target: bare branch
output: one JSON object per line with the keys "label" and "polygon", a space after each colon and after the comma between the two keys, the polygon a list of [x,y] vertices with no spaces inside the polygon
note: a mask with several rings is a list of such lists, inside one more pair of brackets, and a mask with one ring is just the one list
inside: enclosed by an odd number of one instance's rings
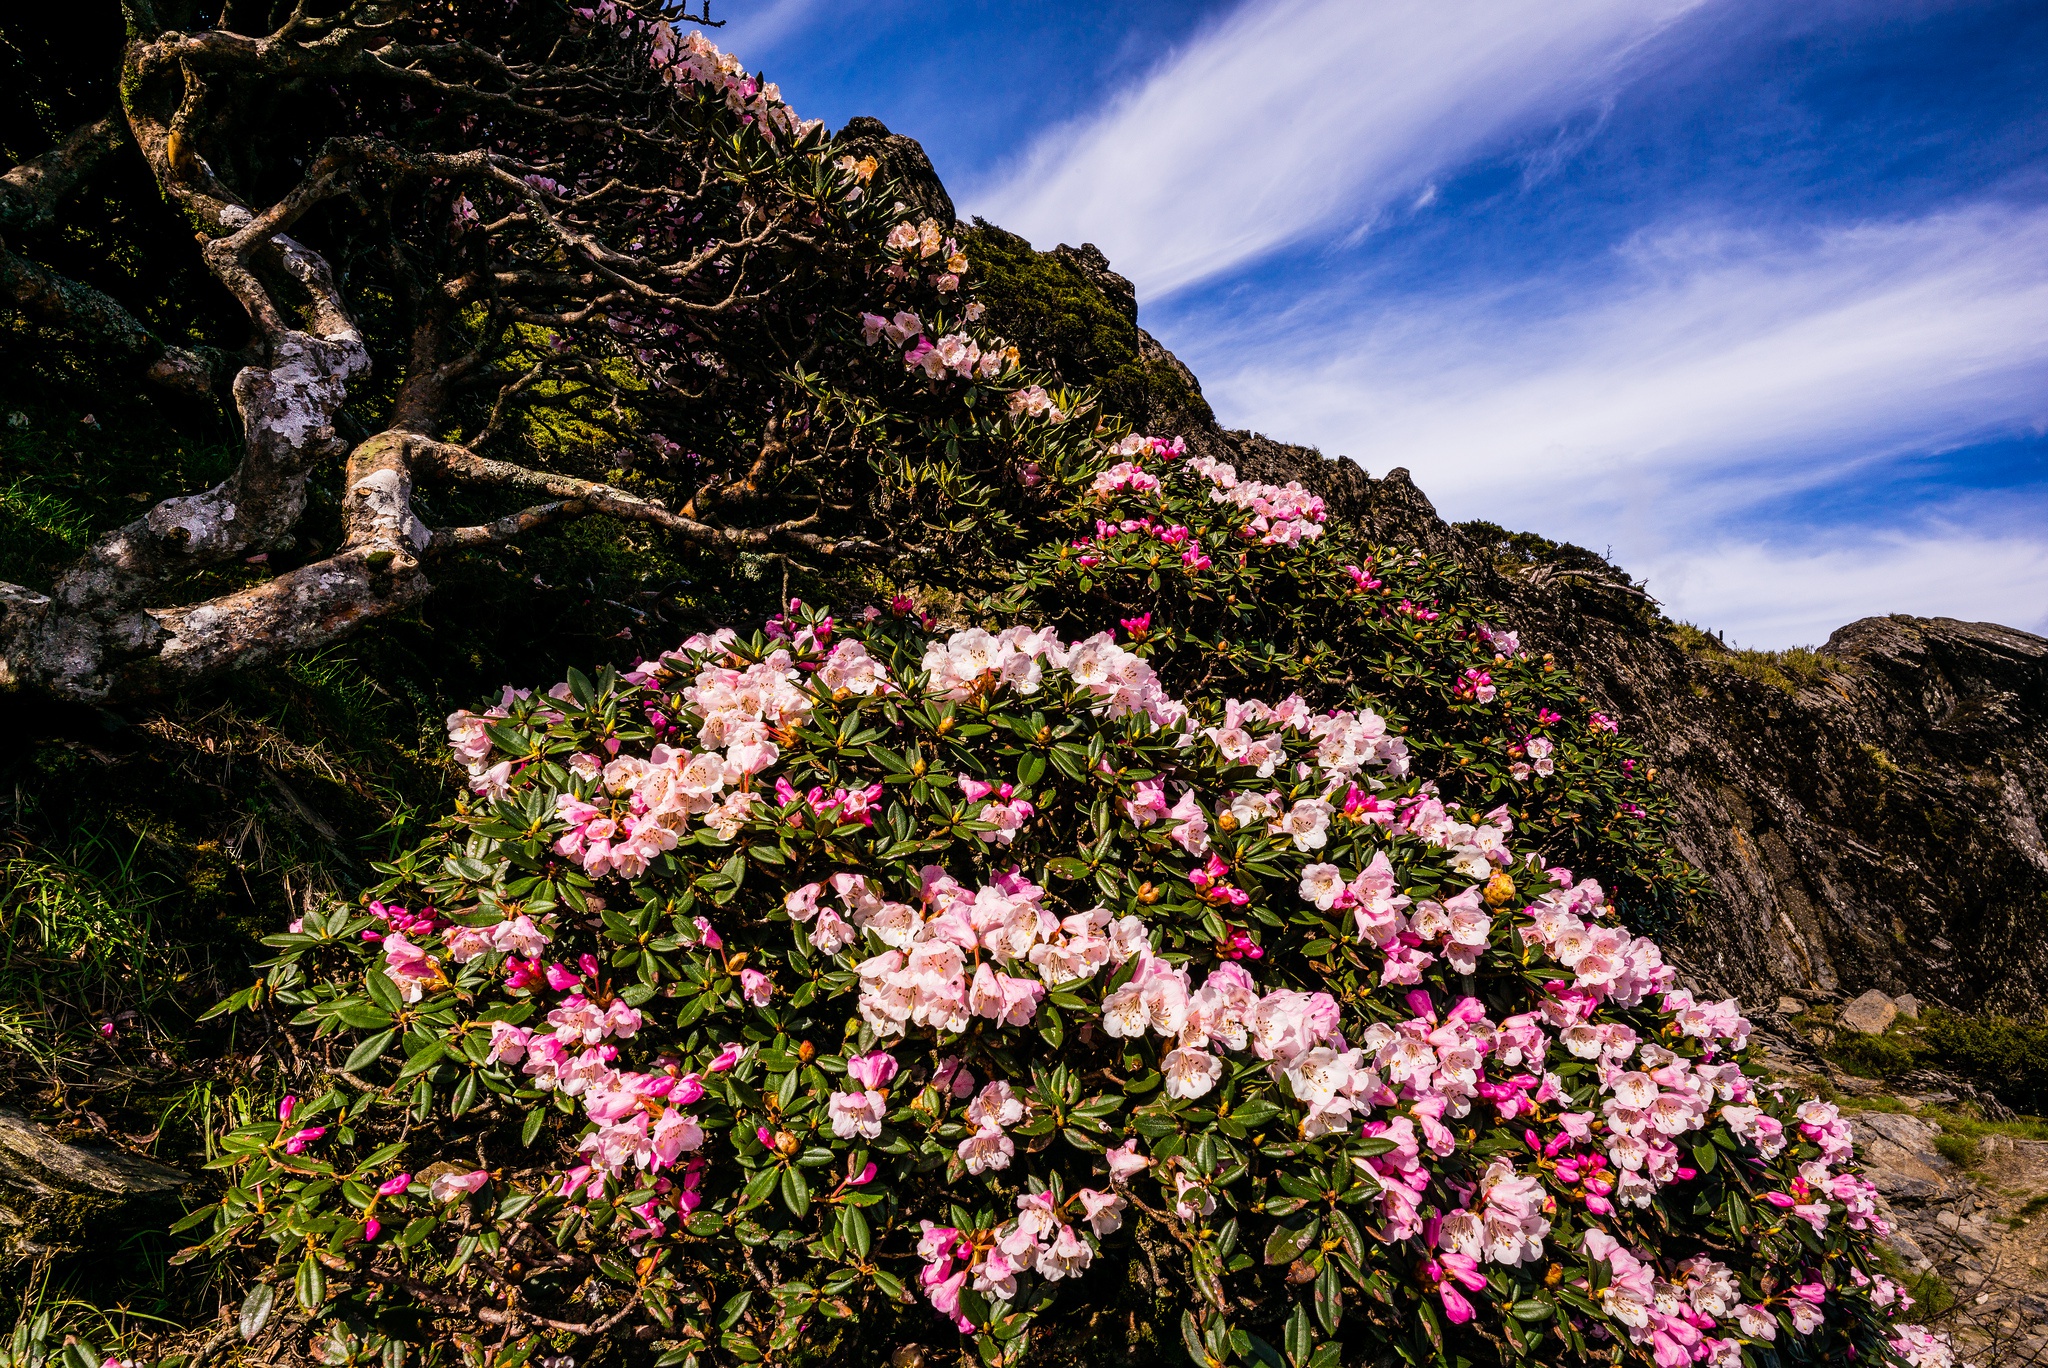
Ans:
{"label": "bare branch", "polygon": [[112,297],[91,286],[70,279],[13,252],[0,243],[0,297],[9,300],[26,316],[71,334],[97,354],[140,371],[147,380],[167,390],[201,398],[210,397],[233,367],[246,359],[210,348],[187,348],[166,343]]}

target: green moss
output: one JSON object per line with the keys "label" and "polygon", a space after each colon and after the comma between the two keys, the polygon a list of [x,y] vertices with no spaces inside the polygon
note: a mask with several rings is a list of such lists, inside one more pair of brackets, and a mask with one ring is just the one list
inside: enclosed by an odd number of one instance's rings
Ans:
{"label": "green moss", "polygon": [[1718,636],[1688,623],[1670,623],[1667,636],[1691,657],[1791,695],[1807,687],[1815,686],[1847,671],[1840,660],[1806,647],[1767,651],[1730,647]]}
{"label": "green moss", "polygon": [[1215,421],[1201,393],[1170,365],[1145,362],[1136,325],[1071,259],[1033,249],[1026,240],[978,218],[965,233],[965,247],[976,268],[978,297],[988,306],[990,326],[1021,348],[1027,362],[1054,370],[1065,383],[1097,385],[1105,411],[1129,419],[1137,429],[1167,433]]}

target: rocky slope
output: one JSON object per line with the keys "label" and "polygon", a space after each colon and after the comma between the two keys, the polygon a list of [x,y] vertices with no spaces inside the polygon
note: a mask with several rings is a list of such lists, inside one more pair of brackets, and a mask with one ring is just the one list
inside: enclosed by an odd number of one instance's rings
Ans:
{"label": "rocky slope", "polygon": [[[1185,434],[1191,446],[1265,480],[1299,479],[1375,537],[1452,553],[1473,567],[1531,645],[1577,667],[1591,697],[1645,742],[1684,810],[1677,845],[1714,883],[1715,903],[1698,923],[1666,937],[1698,981],[1763,1004],[1789,992],[1812,1002],[1841,1001],[1873,987],[1964,1010],[2036,1011],[2048,997],[2048,640],[1998,625],[1898,616],[1866,619],[1839,629],[1819,651],[1777,657],[1728,650],[1709,634],[1669,622],[1623,571],[1589,551],[1483,525],[1448,525],[1402,468],[1374,478],[1352,461],[1217,425],[1192,373],[1138,325],[1135,290],[1090,243],[1033,254],[1022,240],[982,223],[963,226],[998,268],[983,284],[997,319],[1015,318],[1020,342],[1073,381],[1103,382],[1111,403],[1147,430]],[[867,119],[850,126],[895,177],[908,208],[949,218],[953,206],[917,144]],[[1084,341],[1033,335],[1031,320],[1050,316],[1107,318]]]}

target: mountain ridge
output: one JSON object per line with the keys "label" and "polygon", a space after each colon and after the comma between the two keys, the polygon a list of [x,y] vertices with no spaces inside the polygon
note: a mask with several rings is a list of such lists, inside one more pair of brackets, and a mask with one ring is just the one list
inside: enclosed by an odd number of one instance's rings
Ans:
{"label": "mountain ridge", "polygon": [[[1714,635],[1672,620],[1619,568],[1587,549],[1477,523],[1449,524],[1400,466],[1375,478],[1354,461],[1217,422],[1192,371],[1138,324],[1137,292],[1092,243],[1040,251],[979,218],[959,231],[999,250],[1008,272],[994,293],[1023,280],[1019,263],[1093,294],[1084,307],[1119,319],[1129,335],[1094,348],[1111,367],[1046,346],[1036,358],[1071,383],[1103,383],[1107,401],[1145,430],[1182,436],[1194,452],[1233,462],[1243,474],[1269,481],[1299,480],[1372,538],[1454,555],[1502,606],[1530,649],[1552,652],[1583,679],[1589,697],[1643,740],[1684,813],[1673,842],[1714,886],[1714,905],[1696,922],[1665,933],[1671,951],[1703,988],[1734,993],[1763,1010],[1785,995],[1813,1002],[1843,1001],[1871,988],[1969,1011],[2038,1011],[2048,994],[2048,639],[1996,624],[1889,614],[1845,624],[1815,653],[1730,652]],[[950,215],[953,203],[917,142],[864,118],[848,126],[894,177],[907,208]]]}

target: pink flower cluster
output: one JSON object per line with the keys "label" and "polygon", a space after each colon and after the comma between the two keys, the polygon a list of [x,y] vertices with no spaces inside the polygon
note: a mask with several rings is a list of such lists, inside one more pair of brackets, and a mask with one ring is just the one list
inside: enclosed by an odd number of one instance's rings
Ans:
{"label": "pink flower cluster", "polygon": [[1506,657],[1513,657],[1520,653],[1518,633],[1510,630],[1496,630],[1481,622],[1475,627],[1475,633],[1500,655]]}
{"label": "pink flower cluster", "polygon": [[1210,493],[1211,502],[1232,504],[1253,514],[1243,534],[1261,545],[1293,546],[1323,536],[1326,511],[1323,499],[1304,488],[1297,480],[1281,486],[1255,481],[1240,482],[1234,466],[1206,457],[1195,457],[1188,462],[1189,467],[1209,479],[1214,487]]}
{"label": "pink flower cluster", "polygon": [[1045,668],[1064,670],[1072,683],[1103,700],[1110,717],[1141,713],[1162,729],[1178,725],[1186,719],[1186,706],[1167,694],[1148,662],[1117,644],[1108,631],[1067,646],[1052,628],[1032,629],[1013,627],[995,635],[975,627],[954,634],[944,642],[929,642],[922,661],[929,687],[946,700],[963,700],[978,690],[991,692],[1006,687],[1027,696],[1039,690]]}
{"label": "pink flower cluster", "polygon": [[1024,824],[1036,811],[1031,803],[1015,795],[1015,786],[1006,782],[993,785],[961,773],[955,780],[967,800],[984,803],[972,819],[994,824],[995,830],[978,833],[984,843],[1010,844]]}
{"label": "pink flower cluster", "polygon": [[1533,774],[1544,777],[1551,776],[1555,772],[1554,745],[1549,738],[1531,735],[1510,749],[1510,755],[1515,757],[1510,766],[1511,776],[1518,781],[1526,781]]}
{"label": "pink flower cluster", "polygon": [[1164,820],[1174,822],[1169,834],[1171,839],[1191,855],[1199,856],[1207,852],[1209,844],[1209,825],[1192,788],[1187,790],[1169,807],[1162,780],[1139,780],[1134,786],[1132,797],[1123,801],[1124,810],[1135,825],[1142,827]]}
{"label": "pink flower cluster", "polygon": [[[1392,777],[1405,776],[1410,765],[1406,741],[1388,733],[1385,720],[1373,712],[1337,710],[1317,715],[1297,694],[1271,706],[1257,700],[1226,700],[1221,725],[1203,729],[1203,734],[1226,760],[1254,768],[1261,778],[1270,777],[1285,760],[1284,737],[1276,733],[1255,736],[1252,727],[1272,727],[1301,734],[1315,743],[1314,761],[1334,787],[1372,766]],[[1233,810],[1239,825],[1278,816],[1277,802],[1242,793],[1235,795],[1233,802],[1252,805],[1255,817]],[[1327,818],[1327,801],[1281,827],[1290,835],[1316,827],[1315,813]],[[1298,849],[1319,848],[1321,841],[1306,847],[1297,840]]]}
{"label": "pink flower cluster", "polygon": [[1100,563],[1102,556],[1090,553],[1092,548],[1121,537],[1134,535],[1153,539],[1168,547],[1180,550],[1182,566],[1192,571],[1210,568],[1213,562],[1203,551],[1190,528],[1181,524],[1166,525],[1148,516],[1115,522],[1097,519],[1095,537],[1078,537],[1069,544],[1075,549],[1087,553],[1077,557],[1077,563],[1087,568]]}
{"label": "pink flower cluster", "polygon": [[[645,1023],[641,1013],[615,997],[586,996],[599,966],[586,954],[579,977],[558,964],[547,972],[549,986],[566,994],[545,1016],[546,1029],[524,1028],[501,1021],[492,1023],[487,1062],[508,1066],[519,1064],[533,1087],[580,1099],[584,1115],[595,1125],[577,1147],[582,1161],[561,1178],[562,1195],[595,1198],[604,1192],[608,1180],[624,1180],[633,1169],[657,1175],[706,1143],[702,1126],[686,1109],[705,1095],[700,1073],[686,1072],[673,1060],[659,1060],[646,1073],[615,1070],[617,1049],[606,1041],[632,1039]],[[695,1170],[679,1186],[662,1184],[656,1206],[665,1203],[684,1215],[700,1201]],[[705,1070],[719,1072],[739,1061],[741,1046],[728,1044]],[[654,1206],[640,1213],[660,1233]]]}
{"label": "pink flower cluster", "polygon": [[1016,1199],[1018,1215],[995,1229],[985,1245],[954,1229],[923,1221],[918,1253],[927,1262],[918,1279],[932,1305],[966,1332],[973,1326],[959,1311],[959,1295],[971,1277],[973,1289],[997,1300],[1015,1298],[1018,1274],[1030,1271],[1051,1282],[1079,1274],[1088,1268],[1096,1254],[1093,1241],[1075,1226],[1084,1222],[1097,1240],[1120,1229],[1127,1199],[1117,1193],[1082,1187],[1062,1203],[1051,1191],[1020,1194]]}
{"label": "pink flower cluster", "polygon": [[930,261],[936,268],[930,283],[943,294],[958,290],[961,276],[969,269],[969,260],[953,238],[945,236],[936,220],[927,218],[914,225],[907,220],[897,224],[884,240],[884,247],[899,255],[899,260],[891,266],[890,275],[897,280],[907,279],[918,262]]}
{"label": "pink flower cluster", "polygon": [[1497,691],[1489,672],[1475,668],[1464,670],[1454,686],[1453,695],[1460,700],[1476,702],[1483,704],[1492,702],[1496,696]]}
{"label": "pink flower cluster", "polygon": [[859,1091],[833,1091],[828,1102],[828,1114],[833,1135],[843,1139],[857,1137],[874,1139],[879,1137],[887,1109],[886,1087],[898,1071],[897,1060],[885,1052],[878,1051],[848,1059],[847,1066],[848,1079],[860,1085]]}
{"label": "pink flower cluster", "polygon": [[828,792],[820,785],[801,795],[785,777],[778,777],[774,789],[776,805],[786,808],[802,806],[787,817],[788,824],[796,827],[805,821],[804,809],[824,829],[846,824],[873,826],[873,813],[883,795],[883,786],[878,782],[854,791],[841,787]]}
{"label": "pink flower cluster", "polygon": [[1063,423],[1068,415],[1054,402],[1051,396],[1041,385],[1031,385],[1019,389],[1011,394],[1006,406],[1011,418],[1028,417],[1042,417],[1052,424]]}
{"label": "pink flower cluster", "polygon": [[[1091,977],[1104,963],[1122,962],[1107,910],[1098,908],[1061,919],[1043,905],[1044,889],[1015,873],[1000,876],[989,886],[971,891],[935,865],[924,870],[918,906],[884,899],[859,875],[835,875],[853,925],[876,936],[888,948],[858,963],[860,1016],[881,1036],[897,1036],[909,1025],[958,1033],[976,1016],[1014,1027],[1029,1024],[1048,987]],[[815,905],[817,884],[788,895],[798,905]],[[1027,965],[1038,975],[1036,979],[1009,972]]]}
{"label": "pink flower cluster", "polygon": [[1016,359],[1016,348],[992,348],[984,352],[975,340],[965,333],[944,334],[936,343],[922,337],[905,352],[903,358],[906,369],[923,372],[928,379],[935,381],[954,376],[964,379],[996,380]]}
{"label": "pink flower cluster", "polygon": [[721,51],[696,29],[683,37],[671,22],[647,20],[611,0],[598,0],[598,4],[575,11],[581,18],[612,24],[627,23],[640,24],[648,35],[650,64],[665,78],[679,86],[696,86],[723,100],[727,107],[772,144],[780,137],[800,139],[822,126],[819,120],[800,121],[781,99],[779,87],[749,75],[737,57]]}
{"label": "pink flower cluster", "polygon": [[1162,488],[1160,478],[1136,464],[1127,461],[1116,464],[1096,475],[1091,486],[1091,492],[1097,495],[1106,495],[1126,491],[1136,494],[1155,492]]}

